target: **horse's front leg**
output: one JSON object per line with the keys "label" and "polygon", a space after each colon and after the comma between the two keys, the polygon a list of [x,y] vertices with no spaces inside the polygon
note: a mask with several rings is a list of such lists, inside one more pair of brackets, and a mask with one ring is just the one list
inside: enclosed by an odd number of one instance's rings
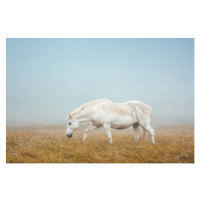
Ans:
{"label": "horse's front leg", "polygon": [[105,129],[107,133],[107,136],[111,144],[112,144],[112,136],[110,128],[110,125],[106,124],[103,124],[103,126]]}
{"label": "horse's front leg", "polygon": [[83,140],[86,140],[88,132],[89,132],[93,130],[98,128],[100,127],[94,124],[92,124],[90,125],[85,129],[83,137]]}

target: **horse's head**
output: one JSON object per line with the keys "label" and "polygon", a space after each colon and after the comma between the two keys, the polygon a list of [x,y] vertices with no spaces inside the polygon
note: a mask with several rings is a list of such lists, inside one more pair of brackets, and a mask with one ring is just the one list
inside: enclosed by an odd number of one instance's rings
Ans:
{"label": "horse's head", "polygon": [[78,129],[79,125],[79,121],[76,119],[70,114],[69,114],[67,118],[67,125],[66,134],[68,138],[71,138],[72,137],[75,130]]}

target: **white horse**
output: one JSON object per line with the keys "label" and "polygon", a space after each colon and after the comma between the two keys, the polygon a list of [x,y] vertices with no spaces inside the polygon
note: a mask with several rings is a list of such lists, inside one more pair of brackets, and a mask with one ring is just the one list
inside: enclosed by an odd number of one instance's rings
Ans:
{"label": "white horse", "polygon": [[105,99],[101,99],[87,103],[81,106],[67,116],[67,125],[66,134],[68,138],[71,138],[74,132],[79,126],[81,122],[86,122],[91,121],[92,123],[84,132],[83,140],[86,140],[88,132],[101,127],[104,127],[107,133],[108,138],[111,144],[112,144],[111,128],[118,129],[124,129],[133,126],[135,134],[135,141],[137,142],[139,139],[139,125],[144,129],[144,137],[146,134],[146,132],[150,133],[153,145],[155,143],[154,138],[154,129],[150,126],[150,122],[152,117],[152,111],[151,107],[142,103],[138,101],[131,101],[124,103],[115,103],[109,100]]}

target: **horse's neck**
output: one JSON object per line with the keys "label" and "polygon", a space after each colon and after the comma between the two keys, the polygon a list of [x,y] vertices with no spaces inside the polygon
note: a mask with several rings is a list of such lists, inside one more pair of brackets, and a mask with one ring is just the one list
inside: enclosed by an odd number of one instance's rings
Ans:
{"label": "horse's neck", "polygon": [[[83,106],[80,106],[80,107],[76,109],[76,110],[72,112],[73,117],[75,118],[80,122],[85,122],[90,121],[87,117],[87,109],[84,109]],[[84,114],[83,112],[84,110]]]}
{"label": "horse's neck", "polygon": [[90,120],[86,117],[80,117],[82,118],[78,118],[76,119],[80,122],[78,123],[85,122],[89,122]]}

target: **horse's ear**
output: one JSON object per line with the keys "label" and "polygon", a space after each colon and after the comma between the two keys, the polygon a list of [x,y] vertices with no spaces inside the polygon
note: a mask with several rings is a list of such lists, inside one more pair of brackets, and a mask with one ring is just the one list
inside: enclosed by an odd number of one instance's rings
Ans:
{"label": "horse's ear", "polygon": [[73,118],[71,114],[69,114],[69,120]]}

